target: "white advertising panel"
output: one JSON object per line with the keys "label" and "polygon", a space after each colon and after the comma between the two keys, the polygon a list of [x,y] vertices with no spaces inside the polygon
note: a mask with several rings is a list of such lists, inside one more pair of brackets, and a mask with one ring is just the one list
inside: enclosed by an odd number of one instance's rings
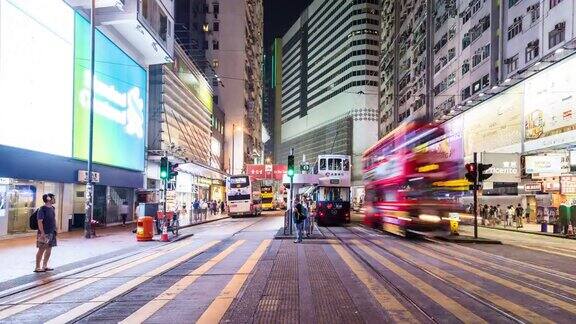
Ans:
{"label": "white advertising panel", "polygon": [[74,33],[74,12],[63,0],[44,0],[40,1],[20,0],[0,0],[0,121],[0,144],[24,149],[70,157],[72,153],[72,116]]}
{"label": "white advertising panel", "polygon": [[521,166],[519,154],[495,153],[481,153],[481,160],[483,164],[492,164],[492,167],[485,172],[492,174],[488,181],[495,182],[508,182],[512,183],[516,182],[520,182],[520,168]]}
{"label": "white advertising panel", "polygon": [[562,171],[562,156],[546,156],[536,155],[534,156],[525,156],[525,168],[527,174],[541,173],[552,174],[557,174],[559,175]]}
{"label": "white advertising panel", "polygon": [[525,103],[524,107],[525,129],[525,151],[530,151],[557,145],[561,145],[573,142],[576,135],[576,73],[576,58],[569,58],[541,72],[525,81]]}
{"label": "white advertising panel", "polygon": [[521,113],[522,103],[523,89],[520,84],[464,113],[464,153],[466,157],[476,152],[490,152],[513,153],[519,153],[521,140],[522,111]]}

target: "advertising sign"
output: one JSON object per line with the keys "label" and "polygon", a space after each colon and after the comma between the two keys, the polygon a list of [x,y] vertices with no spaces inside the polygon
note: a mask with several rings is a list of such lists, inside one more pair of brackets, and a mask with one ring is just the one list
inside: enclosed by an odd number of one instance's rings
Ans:
{"label": "advertising sign", "polygon": [[526,183],[524,186],[524,190],[528,192],[538,192],[542,190],[542,183],[538,182],[529,182],[531,183]]}
{"label": "advertising sign", "polygon": [[[145,123],[147,118],[146,110],[147,72],[98,30],[96,34],[94,92],[94,161],[98,163],[136,170],[143,170],[144,166]],[[74,125],[73,158],[87,160],[88,150],[90,95],[90,66],[89,62],[90,48],[89,40],[90,28],[89,22],[77,13],[75,19],[74,80]]]}
{"label": "advertising sign", "polygon": [[563,176],[561,177],[560,188],[561,194],[576,194],[576,176]]}
{"label": "advertising sign", "polygon": [[525,147],[527,151],[573,142],[576,135],[576,73],[576,58],[569,58],[539,73],[525,81],[525,103],[524,107],[525,129]]}
{"label": "advertising sign", "polygon": [[520,151],[522,116],[521,110],[522,104],[523,89],[521,85],[517,85],[503,93],[491,99],[464,113],[464,151],[466,156],[472,155],[475,152],[490,152],[515,153]]}
{"label": "advertising sign", "polygon": [[257,179],[264,179],[265,172],[263,171],[265,170],[264,165],[260,164],[247,164],[246,167],[246,174],[250,176],[254,177]]}
{"label": "advertising sign", "polygon": [[276,180],[281,181],[283,178],[284,174],[288,173],[287,172],[287,165],[283,164],[276,164],[274,165],[273,166],[273,178]]}
{"label": "advertising sign", "polygon": [[533,156],[525,156],[525,168],[527,174],[543,173],[550,174],[560,174],[562,170],[562,156],[548,156],[537,155]]}
{"label": "advertising sign", "polygon": [[63,0],[32,1],[28,0],[0,0],[0,11],[0,144],[13,147],[67,157],[72,156],[72,101],[74,26],[74,12]]}
{"label": "advertising sign", "polygon": [[257,179],[272,179],[281,181],[283,176],[287,171],[287,165],[278,165],[250,164],[246,164],[246,174],[254,177]]}
{"label": "advertising sign", "polygon": [[520,182],[521,169],[520,156],[521,155],[512,153],[481,153],[481,160],[483,164],[492,164],[492,167],[488,169],[486,173],[491,173],[492,175],[489,180],[492,182]]}

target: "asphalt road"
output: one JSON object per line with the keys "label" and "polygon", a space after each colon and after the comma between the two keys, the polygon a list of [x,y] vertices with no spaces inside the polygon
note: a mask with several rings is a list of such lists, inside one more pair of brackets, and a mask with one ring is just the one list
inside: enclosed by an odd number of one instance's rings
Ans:
{"label": "asphalt road", "polygon": [[[29,323],[101,322],[106,323],[218,323],[376,323],[389,322],[494,323],[523,322],[544,323],[573,323],[576,316],[576,282],[572,257],[506,245],[490,249],[482,247],[406,239],[382,234],[356,225],[341,227],[319,228],[325,237],[296,244],[289,240],[273,240],[274,235],[283,223],[280,213],[268,213],[262,217],[223,220],[198,226],[193,237],[142,251],[131,256],[53,280],[39,280],[31,288],[0,298],[0,322]],[[538,263],[520,256],[526,254]]]}

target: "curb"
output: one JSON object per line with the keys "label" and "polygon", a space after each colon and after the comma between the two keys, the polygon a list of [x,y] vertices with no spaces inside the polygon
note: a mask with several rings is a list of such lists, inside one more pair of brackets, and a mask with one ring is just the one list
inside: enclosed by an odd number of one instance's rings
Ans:
{"label": "curb", "polygon": [[195,226],[209,223],[225,219],[229,218],[231,217],[227,215],[227,216],[222,217],[214,219],[204,221],[200,222],[192,223],[194,224],[189,224],[182,226],[179,227],[180,229],[187,228]]}
{"label": "curb", "polygon": [[432,238],[439,240],[447,242],[456,243],[463,243],[484,244],[491,244],[502,245],[502,242],[498,240],[495,240],[483,238],[475,238],[468,236],[448,236],[450,237],[442,236],[435,236]]}
{"label": "curb", "polygon": [[536,232],[522,231],[512,229],[483,226],[479,225],[478,227],[489,229],[499,230],[504,231],[519,233],[536,235],[566,239],[572,240],[576,238],[571,238],[569,237],[551,233]]}

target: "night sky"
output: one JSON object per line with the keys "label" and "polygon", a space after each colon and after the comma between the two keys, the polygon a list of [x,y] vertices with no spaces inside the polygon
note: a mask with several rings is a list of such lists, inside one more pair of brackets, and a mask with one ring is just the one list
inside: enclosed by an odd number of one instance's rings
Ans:
{"label": "night sky", "polygon": [[284,34],[298,18],[302,12],[313,0],[264,0],[264,39],[265,53],[269,52],[272,42],[275,37],[282,37]]}

